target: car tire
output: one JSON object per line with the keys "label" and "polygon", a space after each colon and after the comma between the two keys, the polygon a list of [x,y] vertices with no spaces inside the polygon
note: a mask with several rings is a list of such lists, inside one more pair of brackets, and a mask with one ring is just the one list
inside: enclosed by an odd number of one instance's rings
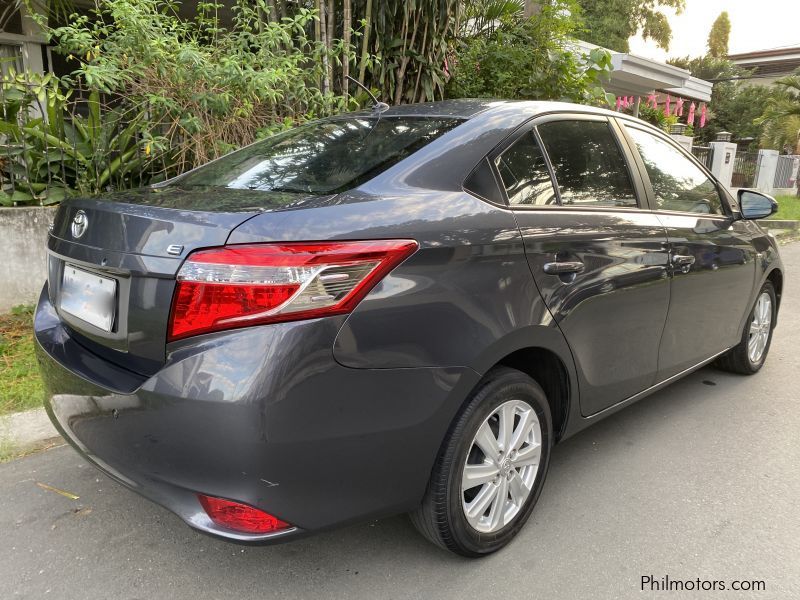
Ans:
{"label": "car tire", "polygon": [[[452,424],[440,450],[421,506],[411,514],[411,520],[422,535],[438,546],[466,557],[480,557],[499,550],[511,541],[528,519],[542,490],[548,468],[553,436],[551,411],[543,390],[532,378],[515,369],[500,367],[490,371],[473,392]],[[497,446],[485,452],[481,448],[492,445],[486,432],[493,433]],[[493,476],[493,480],[473,485],[475,473],[482,479]],[[493,494],[495,499],[484,512],[483,503]],[[537,464],[532,462],[536,457],[537,441],[539,451]]]}
{"label": "car tire", "polygon": [[[738,374],[749,375],[757,373],[762,367],[766,359],[771,343],[777,310],[776,303],[776,296],[773,284],[767,280],[760,290],[753,307],[749,315],[739,344],[715,361],[716,366],[723,370]],[[752,344],[755,340],[756,345],[755,352]]]}

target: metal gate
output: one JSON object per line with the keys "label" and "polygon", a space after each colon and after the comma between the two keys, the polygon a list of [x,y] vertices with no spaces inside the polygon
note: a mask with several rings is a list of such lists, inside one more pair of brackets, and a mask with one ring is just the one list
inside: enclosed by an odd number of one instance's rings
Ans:
{"label": "metal gate", "polygon": [[693,155],[705,166],[710,170],[711,168],[713,156],[713,148],[709,146],[693,146],[692,151]]}
{"label": "metal gate", "polygon": [[778,158],[776,171],[773,186],[773,188],[792,188],[796,185],[798,174],[798,169],[800,169],[800,156],[796,155],[780,155]]}
{"label": "metal gate", "polygon": [[731,187],[738,188],[750,188],[754,187],[757,176],[759,162],[758,161],[758,152],[739,152],[735,155]]}

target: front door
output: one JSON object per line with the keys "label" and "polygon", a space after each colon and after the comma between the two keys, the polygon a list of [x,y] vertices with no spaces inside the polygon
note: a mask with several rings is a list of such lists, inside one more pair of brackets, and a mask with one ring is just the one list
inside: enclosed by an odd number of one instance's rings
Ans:
{"label": "front door", "polygon": [[578,367],[582,414],[592,415],[651,386],[656,377],[659,344],[669,303],[669,289],[665,230],[655,214],[640,209],[641,182],[632,177],[613,124],[603,117],[557,116],[538,121],[535,129],[526,131],[494,160],[524,239],[526,255],[537,285],[552,315],[566,338]]}
{"label": "front door", "polygon": [[755,277],[755,253],[748,224],[734,219],[717,186],[698,165],[670,140],[633,125],[624,125],[638,151],[646,171],[659,218],[666,228],[670,244],[671,280],[671,300],[659,356],[659,380],[665,379],[691,367],[738,343],[741,323],[751,304]]}

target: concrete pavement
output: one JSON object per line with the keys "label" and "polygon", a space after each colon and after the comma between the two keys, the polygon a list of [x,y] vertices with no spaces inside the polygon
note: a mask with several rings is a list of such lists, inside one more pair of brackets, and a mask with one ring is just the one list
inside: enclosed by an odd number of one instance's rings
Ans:
{"label": "concrete pavement", "polygon": [[[194,533],[171,514],[115,484],[82,461],[70,448],[59,448],[0,465],[0,598],[86,599],[337,598],[345,599],[532,598],[562,599],[695,598],[749,598],[786,600],[800,597],[800,394],[798,390],[800,331],[800,242],[781,248],[789,271],[779,324],[767,365],[756,377],[741,377],[706,368],[613,416],[560,445],[554,451],[549,480],[531,520],[514,543],[502,552],[478,561],[457,558],[423,541],[404,516],[356,525],[284,545],[258,548],[235,546]],[[641,577],[651,575],[655,579],[724,581],[763,580],[765,591],[669,592],[641,591]],[[76,501],[37,485],[37,481],[80,496]]]}

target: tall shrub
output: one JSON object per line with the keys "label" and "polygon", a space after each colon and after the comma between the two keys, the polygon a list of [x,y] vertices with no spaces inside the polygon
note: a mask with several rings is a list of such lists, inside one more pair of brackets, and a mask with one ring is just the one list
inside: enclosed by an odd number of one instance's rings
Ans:
{"label": "tall shrub", "polygon": [[579,29],[576,5],[569,0],[555,0],[541,6],[540,12],[528,18],[522,18],[515,12],[495,25],[487,34],[477,35],[469,34],[458,42],[453,68],[454,73],[448,87],[450,97],[486,97],[547,100],[567,100],[580,103],[607,104],[612,100],[602,89],[602,78],[611,71],[610,54],[599,48],[583,54],[573,40]]}
{"label": "tall shrub", "polygon": [[91,16],[75,17],[70,24],[51,31],[55,50],[66,55],[75,66],[69,82],[118,97],[131,119],[141,115],[174,152],[170,158],[172,171],[184,171],[254,140],[262,132],[279,129],[292,122],[338,111],[345,107],[343,97],[322,91],[314,84],[322,74],[322,54],[335,61],[342,51],[341,44],[330,49],[308,36],[316,13],[303,7],[280,20],[269,20],[270,6],[263,0],[236,0],[232,8],[232,22],[226,28],[219,19],[221,4],[201,2],[193,19],[180,18],[173,0],[101,0]]}

